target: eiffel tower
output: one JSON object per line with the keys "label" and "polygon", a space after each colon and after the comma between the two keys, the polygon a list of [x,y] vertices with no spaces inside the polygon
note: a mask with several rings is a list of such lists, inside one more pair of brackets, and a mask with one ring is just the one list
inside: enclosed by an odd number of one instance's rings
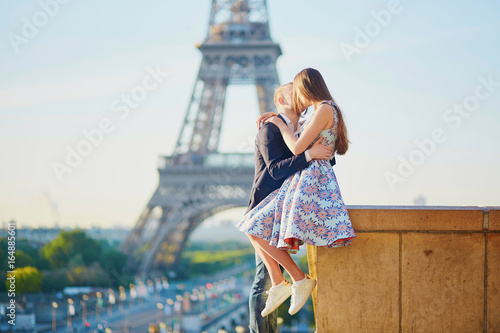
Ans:
{"label": "eiffel tower", "polygon": [[161,164],[158,170],[160,178],[158,187],[121,248],[128,256],[129,268],[139,267],[139,274],[150,274],[160,269],[174,271],[189,235],[206,218],[216,213],[230,208],[247,206],[254,174],[254,154],[222,154],[218,152],[227,85],[256,85],[260,114],[274,109],[274,91],[279,85],[275,61],[282,53],[279,45],[271,40],[266,0],[212,0],[212,5],[207,36],[202,44],[197,45],[203,56],[202,61],[179,136],[172,155],[160,157]]}

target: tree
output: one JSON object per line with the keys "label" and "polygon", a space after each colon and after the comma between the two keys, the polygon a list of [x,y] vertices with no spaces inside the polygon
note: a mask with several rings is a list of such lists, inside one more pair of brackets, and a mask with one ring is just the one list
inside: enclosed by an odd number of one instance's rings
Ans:
{"label": "tree", "polygon": [[126,255],[118,251],[110,249],[104,252],[103,252],[100,259],[100,263],[103,269],[109,272],[114,272],[121,274],[124,267],[125,267],[127,259]]}
{"label": "tree", "polygon": [[69,280],[67,275],[68,271],[66,268],[59,268],[61,269],[56,269],[48,271],[43,271],[44,277],[42,284],[42,292],[51,292],[58,291],[64,289],[64,287],[71,286],[71,282]]}
{"label": "tree", "polygon": [[[40,270],[42,270],[50,268],[50,265],[46,259],[40,253],[40,249],[37,248],[31,245],[30,241],[27,239],[20,239],[16,241],[16,255],[21,251],[31,259],[32,263],[25,264],[21,264],[17,263],[17,266],[20,267],[28,266],[29,265],[37,268]],[[16,258],[16,262],[19,260]]]}
{"label": "tree", "polygon": [[[7,281],[6,279],[7,275],[7,271],[5,270],[0,270],[0,281]],[[6,292],[6,285],[8,284],[1,284],[0,282],[0,292]]]}
{"label": "tree", "polygon": [[16,269],[16,273],[7,273],[6,286],[9,291],[11,282],[10,278],[15,277],[15,291],[20,294],[27,293],[34,293],[40,291],[43,277],[42,273],[36,268],[29,266],[24,267]]}
{"label": "tree", "polygon": [[81,266],[74,267],[69,270],[67,274],[69,280],[73,286],[109,286],[110,280],[108,274],[101,268],[100,264],[96,262],[89,267]]}
{"label": "tree", "polygon": [[66,267],[73,259],[73,262],[78,262],[83,261],[84,266],[98,260],[101,252],[101,248],[98,242],[87,236],[84,231],[78,229],[71,231],[63,231],[51,242],[45,245],[42,251],[45,258],[49,261],[52,268],[57,268]]}
{"label": "tree", "polygon": [[16,266],[18,267],[35,266],[35,264],[33,258],[28,254],[21,250],[16,250],[16,255],[15,253],[16,259]]}

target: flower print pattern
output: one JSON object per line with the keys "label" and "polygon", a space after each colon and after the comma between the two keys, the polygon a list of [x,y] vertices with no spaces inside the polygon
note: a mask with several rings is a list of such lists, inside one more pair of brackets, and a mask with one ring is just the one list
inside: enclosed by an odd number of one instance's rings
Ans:
{"label": "flower print pattern", "polygon": [[314,190],[314,189],[312,185],[313,184],[309,184],[305,183],[301,190],[301,194],[306,197],[311,197],[312,194],[313,196]]}
{"label": "flower print pattern", "polygon": [[[253,209],[246,214],[236,226],[239,230],[253,235],[268,241],[272,245],[296,254],[299,245],[306,244],[328,248],[346,246],[352,244],[352,239],[356,237],[333,170],[328,161],[320,160],[313,160],[308,167],[290,176],[286,179],[281,188],[274,191],[269,195]],[[311,145],[318,139],[322,138],[325,145],[330,145],[334,148],[337,135],[338,114],[334,107],[334,122],[331,128],[322,131]],[[333,106],[333,101],[325,101]]]}

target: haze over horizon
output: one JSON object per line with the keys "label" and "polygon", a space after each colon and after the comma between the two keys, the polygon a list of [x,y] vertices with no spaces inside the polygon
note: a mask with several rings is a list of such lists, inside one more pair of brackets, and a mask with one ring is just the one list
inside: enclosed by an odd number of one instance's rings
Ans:
{"label": "haze over horizon", "polygon": [[[193,46],[206,36],[211,1],[199,1],[195,11],[191,2],[176,2],[175,9],[169,2],[153,0],[147,4],[126,0],[119,4],[92,0],[84,2],[67,1],[28,37],[25,26],[44,11],[44,4],[55,0],[0,3],[0,97],[0,144],[3,160],[0,169],[0,223],[15,219],[23,226],[52,226],[56,220],[60,226],[133,226],[158,185],[157,156],[172,153],[188,104],[201,60],[201,53]],[[423,197],[428,206],[500,206],[500,130],[500,41],[498,37],[500,4],[493,2],[440,1],[373,1],[341,2],[268,0],[271,34],[284,51],[277,64],[281,83],[292,81],[295,74],[305,67],[314,67],[322,73],[334,97],[342,108],[346,119],[351,145],[347,154],[337,158],[336,173],[346,205],[413,205],[416,199]],[[258,108],[256,90],[249,86],[230,86],[228,90],[220,146],[222,152],[252,152]],[[104,135],[77,164],[59,178],[53,163],[65,164],[69,153],[90,137],[99,128]],[[124,96],[146,81],[149,88],[143,100],[131,107]],[[237,220],[245,209],[226,213]]]}

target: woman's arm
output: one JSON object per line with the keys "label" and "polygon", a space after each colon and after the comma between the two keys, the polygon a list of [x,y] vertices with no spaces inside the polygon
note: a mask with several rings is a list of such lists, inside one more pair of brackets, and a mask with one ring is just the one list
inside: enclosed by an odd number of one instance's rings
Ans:
{"label": "woman's arm", "polygon": [[296,155],[300,154],[305,151],[322,130],[331,127],[334,118],[332,108],[324,104],[319,106],[317,110],[314,113],[311,120],[302,133],[299,139],[295,138],[294,134],[282,120],[275,117],[273,117],[267,121],[271,122],[279,128],[285,142],[293,154]]}
{"label": "woman's arm", "polygon": [[256,124],[259,131],[261,128],[261,124],[265,123],[269,118],[277,116],[278,114],[274,112],[266,112],[268,113],[261,114],[257,119]]}

